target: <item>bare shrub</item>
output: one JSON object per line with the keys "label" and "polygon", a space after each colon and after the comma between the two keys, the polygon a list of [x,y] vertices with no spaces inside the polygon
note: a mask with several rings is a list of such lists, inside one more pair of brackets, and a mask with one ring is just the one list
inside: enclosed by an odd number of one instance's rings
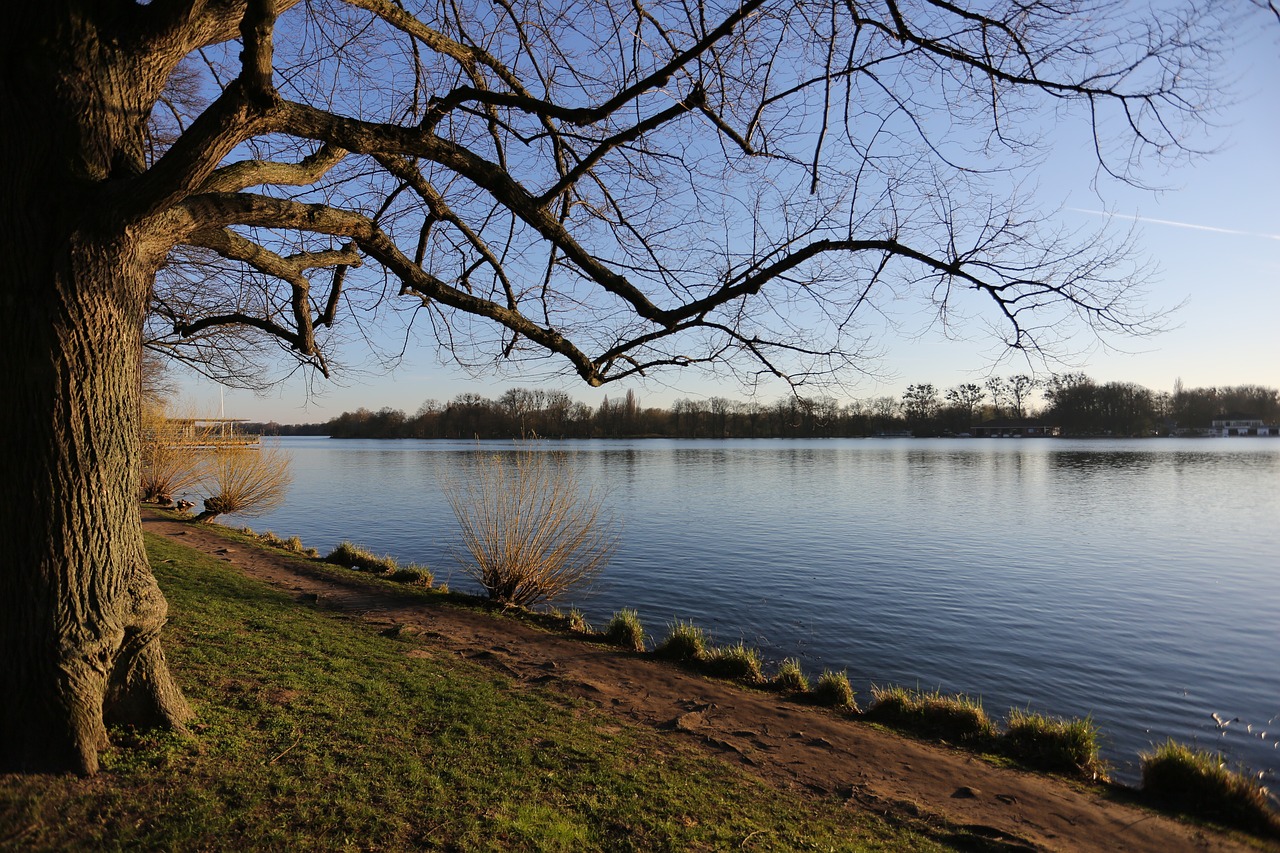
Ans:
{"label": "bare shrub", "polygon": [[207,495],[204,501],[204,511],[196,518],[200,521],[209,522],[221,514],[259,515],[278,507],[283,501],[292,479],[289,455],[278,448],[264,444],[259,448],[221,447],[211,452],[203,486]]}
{"label": "bare shrub", "polygon": [[465,571],[479,582],[491,600],[522,606],[541,601],[550,601],[594,578],[606,564],[618,543],[613,521],[594,489],[583,490],[574,471],[561,455],[533,448],[506,454],[479,454],[468,481],[446,483],[445,494],[460,525],[465,555],[461,559]]}
{"label": "bare shrub", "polygon": [[141,467],[140,496],[143,501],[165,505],[171,503],[175,495],[195,488],[205,476],[206,454],[191,448],[192,440],[178,441],[167,409],[161,404],[144,405],[141,422]]}

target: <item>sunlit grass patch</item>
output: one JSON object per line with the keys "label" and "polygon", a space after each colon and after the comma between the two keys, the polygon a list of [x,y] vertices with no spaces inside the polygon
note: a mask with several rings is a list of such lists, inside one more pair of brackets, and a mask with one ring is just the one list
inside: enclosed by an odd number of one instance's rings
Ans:
{"label": "sunlit grass patch", "polygon": [[583,634],[590,634],[594,633],[594,629],[583,613],[578,608],[571,608],[567,618],[568,628],[571,632]]}
{"label": "sunlit grass patch", "polygon": [[730,646],[715,648],[706,656],[704,664],[707,671],[714,675],[752,685],[762,684],[764,680],[762,659],[758,650],[739,642]]}
{"label": "sunlit grass patch", "polygon": [[1255,779],[1228,767],[1220,754],[1193,748],[1170,740],[1150,753],[1141,755],[1142,791],[1151,801],[1161,806],[1262,834],[1280,836],[1280,816],[1269,806],[1267,790]]}
{"label": "sunlit grass patch", "polygon": [[814,689],[813,698],[819,704],[841,710],[854,711],[858,710],[855,699],[855,693],[845,672],[837,672],[829,670],[824,670],[819,677]]}
{"label": "sunlit grass patch", "polygon": [[402,568],[397,560],[389,555],[379,556],[365,548],[344,540],[329,555],[324,558],[326,562],[352,569],[377,574],[392,574]]}
{"label": "sunlit grass patch", "polygon": [[699,661],[707,657],[708,651],[707,637],[704,630],[691,622],[677,621],[671,625],[667,637],[654,649],[654,654],[663,659],[679,661]]}
{"label": "sunlit grass patch", "polygon": [[1108,771],[1100,756],[1098,728],[1091,719],[1061,719],[1014,708],[1009,711],[1006,730],[1002,738],[1002,747],[1009,755],[1028,767],[1095,780],[1106,780]]}
{"label": "sunlit grass patch", "polygon": [[770,682],[773,688],[780,691],[790,693],[806,693],[810,686],[799,660],[795,658],[789,658],[782,661]]}
{"label": "sunlit grass patch", "polygon": [[645,651],[645,633],[638,612],[633,609],[624,608],[615,613],[606,627],[604,634],[606,641],[622,648],[634,651]]}
{"label": "sunlit grass patch", "polygon": [[434,579],[432,573],[424,567],[413,565],[397,569],[388,576],[390,580],[414,586],[431,587]]}
{"label": "sunlit grass patch", "polygon": [[[262,533],[255,536],[263,543],[272,547],[283,548],[285,543],[274,531],[267,530]],[[251,530],[247,530],[247,535],[254,535]]]}
{"label": "sunlit grass patch", "polygon": [[993,738],[997,733],[996,728],[982,707],[980,700],[964,695],[945,695],[938,691],[919,691],[896,686],[880,687],[872,685],[873,703],[866,713],[867,719],[905,729],[921,736],[956,743],[976,741]]}

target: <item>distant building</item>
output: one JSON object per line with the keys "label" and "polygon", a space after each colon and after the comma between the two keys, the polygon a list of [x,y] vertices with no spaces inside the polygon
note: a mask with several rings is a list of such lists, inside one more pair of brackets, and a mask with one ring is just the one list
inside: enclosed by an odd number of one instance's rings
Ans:
{"label": "distant building", "polygon": [[1045,420],[1030,418],[996,418],[984,422],[971,428],[971,436],[976,437],[1055,437],[1061,435],[1061,427]]}
{"label": "distant building", "polygon": [[1239,413],[1227,413],[1213,419],[1212,423],[1211,434],[1225,437],[1234,436],[1257,436],[1280,435],[1280,425],[1274,424],[1267,425],[1262,419],[1252,415]]}

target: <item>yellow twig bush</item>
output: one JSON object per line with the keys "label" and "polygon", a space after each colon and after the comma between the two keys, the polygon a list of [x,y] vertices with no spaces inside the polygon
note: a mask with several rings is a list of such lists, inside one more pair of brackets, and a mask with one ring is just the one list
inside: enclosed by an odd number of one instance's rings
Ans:
{"label": "yellow twig bush", "polygon": [[264,444],[258,449],[228,447],[218,448],[210,453],[204,485],[207,496],[204,501],[204,510],[197,519],[206,522],[222,514],[260,515],[278,507],[283,501],[292,479],[289,454],[281,449]]}
{"label": "yellow twig bush", "polygon": [[463,483],[447,482],[444,491],[461,528],[464,570],[479,582],[491,600],[522,606],[555,599],[594,578],[607,563],[618,543],[614,522],[594,489],[583,490],[574,471],[561,455],[535,448],[502,454],[478,454],[470,478]]}
{"label": "yellow twig bush", "polygon": [[142,501],[169,504],[176,495],[195,488],[205,476],[206,454],[173,441],[168,425],[168,412],[162,405],[144,406],[141,425],[141,497]]}

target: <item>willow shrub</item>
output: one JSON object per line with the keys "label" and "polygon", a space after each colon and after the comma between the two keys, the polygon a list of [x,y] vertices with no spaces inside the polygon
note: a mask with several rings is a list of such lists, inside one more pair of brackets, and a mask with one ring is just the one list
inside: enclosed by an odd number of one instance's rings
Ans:
{"label": "willow shrub", "polygon": [[446,482],[445,494],[461,528],[464,570],[479,582],[491,600],[522,606],[556,599],[592,580],[608,562],[618,542],[614,523],[595,490],[582,488],[573,469],[562,456],[539,449],[516,449],[513,453],[477,453],[474,466],[464,481]]}
{"label": "willow shrub", "polygon": [[171,420],[163,406],[145,406],[141,416],[140,467],[140,496],[143,501],[167,504],[177,495],[195,488],[204,479],[208,453],[195,449],[205,440],[205,430],[196,431],[194,419],[185,419],[192,424],[189,435],[182,433],[181,420]]}
{"label": "willow shrub", "polygon": [[210,522],[220,514],[260,515],[278,507],[283,502],[292,479],[289,454],[277,447],[264,444],[258,448],[228,447],[217,448],[209,454],[200,489],[207,495],[204,500],[204,510],[198,517],[199,521]]}

